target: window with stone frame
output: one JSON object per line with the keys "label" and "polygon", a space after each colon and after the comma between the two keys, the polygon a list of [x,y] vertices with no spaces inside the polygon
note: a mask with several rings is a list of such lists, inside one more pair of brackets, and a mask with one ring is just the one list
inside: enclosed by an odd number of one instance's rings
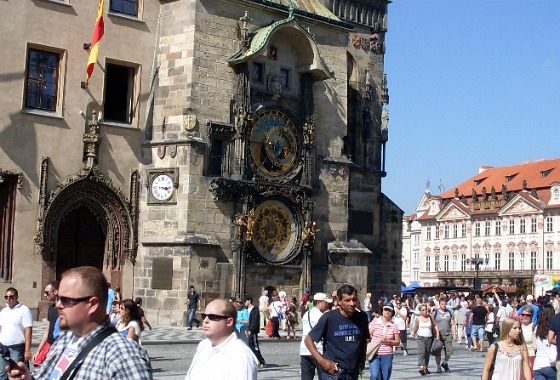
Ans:
{"label": "window with stone frame", "polygon": [[467,264],[466,259],[466,254],[461,254],[461,271],[466,271]]}
{"label": "window with stone frame", "polygon": [[546,252],[546,269],[549,270],[553,269],[553,251],[549,251],[551,250],[547,251]]}
{"label": "window with stone frame", "polygon": [[207,176],[212,177],[222,177],[222,164],[227,145],[227,141],[223,139],[212,137],[209,147],[208,155]]}
{"label": "window with stone frame", "polygon": [[0,169],[0,282],[10,282],[12,279],[14,231],[15,221],[16,197],[17,192],[18,176],[3,174]]}
{"label": "window with stone frame", "polygon": [[490,221],[486,221],[485,224],[485,236],[490,236],[491,232],[491,223]]}
{"label": "window with stone frame", "polygon": [[431,226],[427,226],[426,229],[426,240],[429,241],[431,240],[432,232],[432,228]]}
{"label": "window with stone frame", "polygon": [[494,269],[497,271],[499,271],[501,267],[501,254],[498,252],[497,251],[494,255]]}
{"label": "window with stone frame", "polygon": [[481,236],[481,224],[480,222],[476,222],[475,225],[475,234],[473,234],[477,237]]}
{"label": "window with stone frame", "polygon": [[444,271],[449,271],[449,255],[444,255]]}
{"label": "window with stone frame", "polygon": [[260,84],[264,83],[264,64],[262,63],[257,62],[253,62],[252,66],[251,75],[251,79],[253,83],[260,83]]}
{"label": "window with stone frame", "polygon": [[509,270],[514,270],[515,268],[515,256],[514,252],[509,252]]}
{"label": "window with stone frame", "polygon": [[515,220],[513,219],[512,218],[509,222],[509,234],[515,234]]}
{"label": "window with stone frame", "polygon": [[29,48],[27,56],[24,109],[33,109],[56,112],[57,111],[61,54],[57,52],[48,51],[35,48]]}
{"label": "window with stone frame", "polygon": [[445,224],[447,225],[444,225],[444,238],[447,239],[449,238],[449,225]]}
{"label": "window with stone frame", "polygon": [[536,270],[537,268],[537,252],[535,251],[531,251],[530,254],[530,264],[531,270]]}
{"label": "window with stone frame", "polygon": [[436,255],[434,259],[434,270],[435,272],[439,272],[440,268],[439,267],[439,255]]}
{"label": "window with stone frame", "polygon": [[551,216],[547,216],[546,219],[546,232],[553,232],[553,217]]}
{"label": "window with stone frame", "polygon": [[452,256],[452,269],[453,271],[457,271],[458,257],[456,254]]}
{"label": "window with stone frame", "polygon": [[466,237],[467,235],[467,227],[466,223],[463,223],[461,226],[461,237]]}
{"label": "window with stone frame", "polygon": [[425,270],[428,274],[431,270],[431,258],[430,256],[426,256],[425,261]]}
{"label": "window with stone frame", "polygon": [[495,234],[496,236],[500,236],[501,234],[501,223],[498,219],[496,222],[495,220]]}
{"label": "window with stone frame", "polygon": [[536,233],[537,231],[537,219],[538,218],[534,217],[532,218],[531,219],[531,233]]}
{"label": "window with stone frame", "polygon": [[520,270],[524,270],[525,268],[525,252],[520,252],[519,256],[520,258],[519,262]]}
{"label": "window with stone frame", "polygon": [[104,106],[103,121],[131,124],[133,120],[135,111],[134,104],[136,104],[135,97],[135,85],[137,68],[135,67],[108,62],[106,65],[104,99]]}
{"label": "window with stone frame", "polygon": [[526,221],[523,217],[521,220],[520,218],[520,234],[525,234],[526,232]]}
{"label": "window with stone frame", "polygon": [[280,77],[283,89],[290,89],[291,87],[290,82],[291,78],[290,71],[291,70],[283,68],[281,69],[280,70]]}
{"label": "window with stone frame", "polygon": [[440,237],[440,232],[439,227],[437,224],[435,227],[435,239],[439,239]]}
{"label": "window with stone frame", "polygon": [[457,238],[458,236],[458,226],[457,224],[453,224],[452,228],[453,232],[453,238]]}
{"label": "window with stone frame", "polygon": [[110,0],[110,11],[113,12],[124,14],[131,16],[138,17],[139,0]]}

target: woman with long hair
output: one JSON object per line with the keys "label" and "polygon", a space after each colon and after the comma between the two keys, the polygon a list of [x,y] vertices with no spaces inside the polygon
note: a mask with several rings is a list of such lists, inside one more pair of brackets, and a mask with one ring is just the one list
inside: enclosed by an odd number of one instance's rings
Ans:
{"label": "woman with long hair", "polygon": [[120,308],[120,312],[121,320],[117,326],[117,330],[130,339],[135,341],[140,344],[140,340],[141,334],[144,328],[141,318],[138,305],[131,299],[126,299],[121,302]]}
{"label": "woman with long hair", "polygon": [[297,305],[297,301],[296,297],[292,297],[286,306],[285,317],[287,321],[287,339],[291,339],[293,334],[293,339],[296,339],[296,325],[298,324]]}
{"label": "woman with long hair", "polygon": [[556,368],[552,366],[549,357],[549,353],[550,345],[547,338],[551,321],[555,313],[553,306],[549,304],[545,304],[541,307],[533,340],[536,352],[533,368],[533,378],[536,380],[555,380],[557,377],[557,373]]}
{"label": "woman with long hair", "polygon": [[399,344],[400,340],[400,334],[398,326],[392,321],[395,314],[394,308],[392,304],[387,304],[383,306],[381,316],[372,320],[369,324],[369,330],[371,341],[375,344],[380,343],[379,349],[370,364],[370,380],[389,380],[391,376],[393,359],[393,348]]}
{"label": "woman with long hair", "polygon": [[520,380],[523,374],[527,380],[532,379],[532,372],[530,367],[528,353],[521,329],[521,323],[516,319],[510,317],[506,317],[502,325],[500,337],[498,342],[490,346],[483,369],[481,380]]}
{"label": "woman with long hair", "polygon": [[485,336],[490,346],[494,343],[495,318],[494,308],[493,305],[488,305],[488,313],[486,318],[485,331]]}
{"label": "woman with long hair", "polygon": [[[412,337],[417,337],[418,359],[419,373],[423,376],[430,373],[428,369],[431,348],[434,338],[438,338],[439,334],[439,330],[432,317],[428,312],[428,307],[426,304],[422,304],[419,309],[421,315],[417,317]],[[436,336],[432,333],[435,329]]]}

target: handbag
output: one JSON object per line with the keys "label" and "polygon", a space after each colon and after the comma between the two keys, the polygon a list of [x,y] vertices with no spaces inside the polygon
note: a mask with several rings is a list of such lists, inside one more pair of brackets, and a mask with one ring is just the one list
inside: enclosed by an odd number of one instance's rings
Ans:
{"label": "handbag", "polygon": [[444,345],[442,341],[438,339],[434,339],[430,350],[430,354],[434,356],[439,356]]}
{"label": "handbag", "polygon": [[[381,341],[377,343],[373,343],[371,340],[367,345],[366,352],[366,358],[370,363],[374,359],[381,345]],[[385,338],[387,331],[389,325],[385,326],[384,327],[383,332],[381,340]]]}
{"label": "handbag", "polygon": [[265,333],[267,336],[271,337],[273,332],[273,328],[271,319],[269,319],[266,326]]}

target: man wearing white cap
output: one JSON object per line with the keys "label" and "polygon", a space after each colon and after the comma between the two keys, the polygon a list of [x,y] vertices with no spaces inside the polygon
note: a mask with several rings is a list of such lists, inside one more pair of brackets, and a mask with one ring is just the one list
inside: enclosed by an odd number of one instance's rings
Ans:
{"label": "man wearing white cap", "polygon": [[[300,345],[300,356],[301,380],[313,380],[316,371],[319,379],[323,379],[323,371],[311,354],[305,345],[305,338],[311,330],[317,324],[323,313],[329,310],[329,304],[333,302],[332,298],[327,298],[326,293],[316,293],[313,297],[313,307],[302,316],[302,339]],[[322,341],[315,344],[319,353],[323,353]]]}
{"label": "man wearing white cap", "polygon": [[[532,320],[533,326],[536,326],[539,312],[540,310],[538,306],[534,304],[534,299],[533,295],[527,295],[526,298],[527,305],[530,305],[533,309],[533,315]],[[520,316],[522,311],[523,306],[522,306],[517,310],[517,315]]]}

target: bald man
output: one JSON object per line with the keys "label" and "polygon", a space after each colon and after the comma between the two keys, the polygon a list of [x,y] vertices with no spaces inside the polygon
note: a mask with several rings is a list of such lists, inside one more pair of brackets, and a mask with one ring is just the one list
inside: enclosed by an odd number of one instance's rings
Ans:
{"label": "bald man", "polygon": [[[59,313],[61,331],[59,337],[53,344],[45,361],[35,372],[32,377],[27,368],[22,362],[18,363],[17,368],[10,371],[10,378],[21,379],[58,379],[68,371],[71,378],[83,380],[95,380],[119,378],[128,379],[152,380],[151,364],[146,351],[135,342],[118,333],[111,325],[106,313],[106,305],[108,298],[108,284],[102,272],[93,267],[77,267],[63,273],[58,292],[58,299],[55,305]],[[97,343],[88,352],[83,350],[85,346],[101,333],[110,333],[105,338]],[[75,365],[74,361],[82,352],[86,353],[79,365]]]}
{"label": "bald man", "polygon": [[195,380],[207,378],[218,380],[234,379],[239,380],[257,380],[257,372],[258,360],[245,343],[237,338],[235,331],[237,309],[233,303],[224,299],[217,299],[208,304],[202,316],[203,331],[206,337],[198,346],[185,380]]}

